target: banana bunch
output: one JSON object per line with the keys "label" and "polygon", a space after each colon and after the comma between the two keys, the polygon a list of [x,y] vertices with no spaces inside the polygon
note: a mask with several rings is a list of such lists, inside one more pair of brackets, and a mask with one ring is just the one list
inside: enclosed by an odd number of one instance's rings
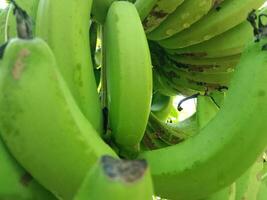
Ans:
{"label": "banana bunch", "polygon": [[[264,0],[130,0],[126,1],[104,0],[78,0],[74,1],[52,0],[10,0],[7,9],[0,10],[0,200],[95,200],[99,199],[122,200],[127,199],[146,200],[158,197],[175,200],[262,200],[266,198],[266,166],[264,154],[267,144],[266,130],[267,126],[263,121],[267,116],[267,69],[267,40],[266,9],[258,10]],[[178,120],[185,101],[196,98],[196,112],[182,122]],[[176,105],[176,94],[181,94],[187,96]]]}

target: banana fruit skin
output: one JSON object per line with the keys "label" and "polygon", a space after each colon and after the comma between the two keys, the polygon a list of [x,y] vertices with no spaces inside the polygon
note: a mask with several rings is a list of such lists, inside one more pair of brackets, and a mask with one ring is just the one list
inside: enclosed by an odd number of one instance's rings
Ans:
{"label": "banana fruit skin", "polygon": [[210,197],[209,197],[201,200],[235,200],[235,196],[236,184],[234,183],[228,187],[224,188],[221,190],[211,195]]}
{"label": "banana fruit skin", "polygon": [[263,167],[263,160],[261,155],[260,157],[243,175],[236,180],[236,196],[235,200],[245,200],[243,199],[255,200],[257,199],[257,195],[260,187],[261,179],[261,174]]}
{"label": "banana fruit skin", "polygon": [[0,88],[1,92],[0,101],[0,125],[1,135],[9,150],[19,163],[39,182],[46,188],[57,196],[67,200],[72,198],[82,182],[87,172],[100,157],[105,154],[116,156],[114,152],[102,141],[93,127],[83,115],[80,111],[57,68],[55,58],[51,50],[43,40],[38,39],[28,40],[15,39],[11,40],[5,50],[0,75]]}
{"label": "banana fruit skin", "polygon": [[57,200],[51,193],[46,190],[29,175],[17,162],[8,151],[1,138],[0,139],[0,161],[1,165],[0,176],[0,199],[3,200]]}
{"label": "banana fruit skin", "polygon": [[198,44],[179,49],[167,50],[170,54],[185,55],[197,57],[210,58],[224,57],[239,54],[243,51],[247,42],[253,39],[253,31],[251,25],[246,21],[245,21],[233,28],[211,39]]}
{"label": "banana fruit skin", "polygon": [[210,39],[234,27],[244,21],[247,17],[248,13],[255,9],[259,8],[266,0],[226,0],[221,4],[221,8],[219,11],[215,10],[211,10],[207,15],[187,29],[181,32],[176,34],[169,38],[159,41],[159,44],[163,47],[169,49],[174,49],[181,48],[196,44]]}
{"label": "banana fruit skin", "polygon": [[[90,55],[91,55],[89,44],[90,13],[92,1],[90,0],[78,0],[74,1],[56,0],[58,1],[50,0],[40,0],[37,16],[36,25],[36,35],[46,41],[52,50],[57,59],[57,63],[61,73],[69,88],[73,96],[83,113],[100,135],[103,133],[103,122],[100,101],[97,92],[97,88],[94,76],[93,66]],[[67,28],[68,32],[66,35],[61,32]]]}
{"label": "banana fruit skin", "polygon": [[[110,128],[112,132],[112,137],[116,144],[121,147],[122,151],[126,151],[133,152],[138,151],[140,142],[144,134],[149,115],[152,96],[152,67],[149,50],[145,34],[137,11],[134,5],[128,2],[117,1],[112,4],[108,12],[104,28],[104,49],[106,73],[107,86],[108,104]],[[132,97],[134,97],[135,101],[132,101]]]}
{"label": "banana fruit skin", "polygon": [[198,125],[200,129],[206,126],[210,121],[211,120],[215,117],[219,110],[218,106],[212,101],[211,97],[207,96],[198,95],[197,100],[196,113],[198,124]]}
{"label": "banana fruit skin", "polygon": [[118,200],[128,199],[131,200],[147,200],[152,198],[153,192],[153,187],[152,180],[150,174],[149,168],[144,160],[131,160],[133,161],[115,159],[110,156],[103,156],[96,164],[94,168],[89,171],[82,185],[74,199],[75,200],[101,199]]}
{"label": "banana fruit skin", "polygon": [[175,11],[175,9],[181,5],[184,1],[185,0],[137,0],[135,3],[137,9],[140,15],[140,17],[143,22],[144,28],[147,33],[151,32],[153,30],[159,26],[169,15],[170,14]]}
{"label": "banana fruit skin", "polygon": [[168,38],[177,33],[183,30],[188,28],[193,24],[199,20],[205,15],[207,14],[210,9],[214,6],[214,0],[187,0],[181,5],[172,13],[155,29],[146,35],[151,40],[159,41]]}
{"label": "banana fruit skin", "polygon": [[102,24],[104,24],[108,10],[111,5],[114,1],[116,1],[117,0],[94,0],[92,6],[92,18],[98,22]]}
{"label": "banana fruit skin", "polygon": [[261,181],[260,184],[259,190],[257,194],[257,200],[265,200],[267,197],[267,178],[266,174],[267,170],[266,160],[265,160],[261,176],[260,181]]}
{"label": "banana fruit skin", "polygon": [[8,14],[8,8],[4,8],[6,9],[1,9],[0,12],[0,44],[3,44],[5,41],[5,33],[6,21]]}
{"label": "banana fruit skin", "polygon": [[[217,191],[230,184],[243,173],[249,166],[253,164],[264,149],[267,143],[266,132],[266,124],[262,123],[260,119],[267,118],[267,105],[266,107],[267,95],[266,80],[267,74],[266,67],[267,53],[261,49],[266,44],[267,40],[265,39],[257,43],[251,42],[244,52],[238,65],[223,105],[216,117],[212,120],[195,136],[178,145],[142,153],[139,158],[145,158],[148,162],[150,166],[156,194],[162,197],[166,198],[182,200],[183,199],[191,200],[199,198],[204,198],[210,194]],[[243,107],[239,107],[241,101],[247,106]],[[237,159],[245,155],[247,159]]]}

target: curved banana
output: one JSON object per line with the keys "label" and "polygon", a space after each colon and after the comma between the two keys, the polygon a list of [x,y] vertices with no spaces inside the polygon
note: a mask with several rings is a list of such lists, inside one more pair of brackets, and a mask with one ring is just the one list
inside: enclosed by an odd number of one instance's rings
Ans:
{"label": "curved banana", "polygon": [[166,51],[171,54],[184,55],[196,57],[214,58],[230,56],[242,53],[245,47],[246,43],[254,38],[252,27],[246,20],[245,22],[244,22],[229,30],[224,33],[221,34],[201,43],[183,48],[168,50]]}
{"label": "curved banana", "polygon": [[0,136],[0,161],[1,165],[0,176],[0,199],[5,200],[26,200],[24,199],[31,200],[56,200],[57,198],[55,197],[32,178],[31,175],[26,172],[9,153]]}
{"label": "curved banana", "polygon": [[[156,194],[162,197],[167,198],[180,200],[185,199],[189,200],[206,197],[210,194],[217,191],[230,184],[248,168],[253,163],[266,147],[267,141],[266,133],[267,127],[266,123],[262,123],[262,119],[267,118],[267,91],[266,82],[267,72],[266,68],[267,52],[261,49],[267,42],[266,38],[257,43],[254,42],[250,43],[244,52],[238,65],[229,90],[225,99],[224,104],[214,119],[209,122],[196,136],[191,138],[180,144],[173,146],[157,150],[142,153],[139,158],[144,158],[148,161],[151,171]],[[247,159],[238,159],[245,155]],[[240,102],[247,106],[240,106]]]}
{"label": "curved banana", "polygon": [[137,0],[135,3],[137,9],[139,13],[140,17],[143,22],[144,30],[148,33],[158,27],[171,13],[175,11],[175,9],[181,5],[184,1],[185,0]]}
{"label": "curved banana", "polygon": [[117,1],[115,0],[93,0],[92,8],[92,12],[91,14],[93,19],[97,21],[101,24],[104,24],[108,10],[111,5],[114,1]]}
{"label": "curved banana", "polygon": [[167,64],[158,69],[157,68],[158,74],[161,78],[161,80],[164,80],[166,85],[171,88],[175,91],[177,91],[177,94],[182,94],[186,96],[189,96],[198,92],[204,93],[207,91],[211,92],[212,91],[216,90],[220,90],[224,88],[228,88],[229,82],[230,77],[231,79],[231,73],[224,73],[218,74],[211,72],[212,73],[198,72],[191,72],[191,75],[188,73],[178,69],[177,67]]}
{"label": "curved banana", "polygon": [[[57,0],[40,0],[36,23],[36,35],[45,40],[53,51],[57,60],[58,66],[63,77],[76,101],[83,113],[100,135],[103,133],[103,124],[101,108],[96,86],[93,69],[89,44],[90,44],[89,39],[90,13],[92,0],[77,0],[73,1]],[[66,29],[66,26],[69,33],[65,34],[61,31]]]}
{"label": "curved banana", "polygon": [[227,66],[227,67],[224,66],[208,68],[200,66],[197,69],[197,66],[193,65],[186,66],[182,66],[178,65],[176,63],[168,65],[167,65],[163,67],[168,67],[168,69],[158,69],[160,70],[171,71],[177,78],[189,80],[196,82],[202,82],[212,84],[219,84],[227,86],[229,83],[231,79],[234,72],[233,68]]}
{"label": "curved banana", "polygon": [[212,10],[205,16],[202,19],[195,23],[189,28],[172,36],[172,37],[159,41],[159,44],[163,47],[169,49],[174,49],[181,48],[196,44],[210,39],[234,27],[244,21],[247,17],[249,12],[260,7],[266,0],[226,0],[222,2],[220,10]]}
{"label": "curved banana", "polygon": [[62,77],[57,70],[55,57],[46,43],[40,39],[27,40],[13,39],[9,43],[5,50],[4,56],[0,70],[0,89],[1,93],[0,100],[0,125],[1,135],[12,154],[25,169],[39,182],[46,188],[51,191],[56,195],[64,199],[71,199],[79,187],[86,173],[103,154],[106,154],[115,156],[115,154],[101,139],[93,127],[83,115],[76,104]]}
{"label": "curved banana", "polygon": [[245,200],[243,199],[256,200],[257,198],[257,193],[258,193],[261,181],[261,172],[263,168],[263,160],[261,155],[260,157],[244,174],[236,180],[236,196],[235,200]]}
{"label": "curved banana", "polygon": [[126,199],[133,200],[145,200],[152,199],[153,191],[152,181],[149,169],[145,160],[131,160],[133,161],[115,159],[110,156],[103,156],[88,173],[82,185],[74,199],[75,200],[88,200],[90,199],[95,200],[99,199],[120,200]]}
{"label": "curved banana", "polygon": [[104,28],[104,49],[107,86],[108,104],[110,128],[112,132],[112,137],[116,144],[120,147],[121,153],[125,153],[129,152],[129,154],[136,152],[139,148],[139,144],[144,134],[148,119],[150,109],[152,94],[152,67],[149,50],[145,34],[137,11],[134,5],[128,2],[119,1],[112,4],[108,13]]}
{"label": "curved banana", "polygon": [[199,129],[201,129],[207,125],[210,121],[212,119],[215,117],[219,110],[219,107],[213,101],[211,97],[210,96],[200,95],[197,98],[196,115],[196,116],[198,123]]}
{"label": "curved banana", "polygon": [[233,55],[224,57],[212,58],[200,58],[192,56],[173,55],[169,55],[168,57],[176,62],[176,63],[181,64],[185,64],[199,66],[203,66],[207,65],[207,67],[216,67],[221,66],[228,67],[232,67],[236,66],[240,59],[240,54],[236,54],[238,55]]}
{"label": "curved banana", "polygon": [[172,13],[155,29],[151,32],[147,34],[147,37],[151,40],[155,40],[157,41],[162,40],[168,38],[177,33],[183,30],[188,28],[193,24],[203,17],[214,5],[216,1],[212,0],[186,0]]}

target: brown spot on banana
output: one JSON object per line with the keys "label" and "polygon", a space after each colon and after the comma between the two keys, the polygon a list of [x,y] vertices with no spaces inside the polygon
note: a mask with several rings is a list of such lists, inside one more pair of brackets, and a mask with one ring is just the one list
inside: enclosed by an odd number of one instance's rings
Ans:
{"label": "brown spot on banana", "polygon": [[30,55],[30,51],[27,49],[22,49],[19,53],[14,65],[12,72],[12,75],[15,80],[19,80],[23,71],[25,66],[24,61],[25,58]]}

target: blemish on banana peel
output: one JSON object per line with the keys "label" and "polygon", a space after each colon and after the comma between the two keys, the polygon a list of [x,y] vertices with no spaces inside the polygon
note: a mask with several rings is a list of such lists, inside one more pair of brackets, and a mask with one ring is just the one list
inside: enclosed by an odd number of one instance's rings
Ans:
{"label": "blemish on banana peel", "polygon": [[152,25],[154,24],[150,24],[150,18],[153,18],[160,19],[164,18],[169,14],[160,9],[158,5],[156,4],[152,9],[148,16],[144,19],[143,24],[144,28],[147,29]]}
{"label": "blemish on banana peel", "polygon": [[28,173],[24,173],[26,174],[23,174],[20,180],[20,181],[22,184],[22,185],[27,187],[33,179],[31,175]]}
{"label": "blemish on banana peel", "polygon": [[19,80],[23,71],[25,67],[25,65],[24,61],[26,57],[30,55],[30,51],[27,49],[21,49],[15,62],[14,66],[12,70],[12,75],[15,80]]}
{"label": "blemish on banana peel", "polygon": [[82,65],[79,63],[78,63],[75,68],[74,77],[74,82],[81,87],[83,87],[82,74]]}
{"label": "blemish on banana peel", "polygon": [[114,180],[122,181],[127,183],[131,183],[137,181],[141,178],[142,178],[147,169],[147,162],[144,160],[122,160],[116,159],[110,156],[103,156],[101,159],[101,163],[104,171],[108,177]]}

